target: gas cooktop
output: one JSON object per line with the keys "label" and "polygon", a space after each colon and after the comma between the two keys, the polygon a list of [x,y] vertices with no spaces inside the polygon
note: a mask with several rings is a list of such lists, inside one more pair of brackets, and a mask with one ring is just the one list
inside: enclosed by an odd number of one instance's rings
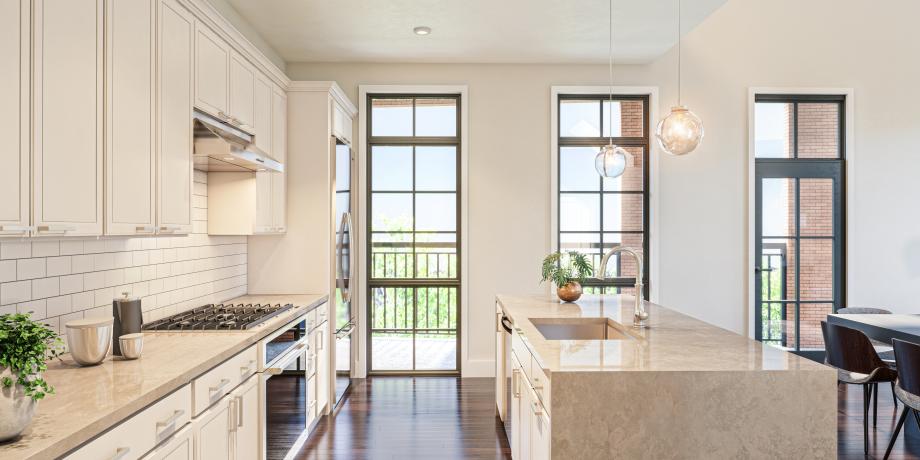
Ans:
{"label": "gas cooktop", "polygon": [[293,308],[293,304],[238,304],[234,305],[216,304],[210,304],[154,321],[143,324],[142,329],[147,331],[168,330],[172,331],[191,330],[243,330],[251,328]]}

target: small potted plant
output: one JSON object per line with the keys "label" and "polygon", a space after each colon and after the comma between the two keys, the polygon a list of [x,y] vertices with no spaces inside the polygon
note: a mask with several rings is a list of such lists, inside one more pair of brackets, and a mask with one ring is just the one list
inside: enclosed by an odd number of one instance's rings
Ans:
{"label": "small potted plant", "polygon": [[579,299],[583,291],[581,284],[587,278],[593,274],[593,267],[585,255],[575,251],[566,253],[556,252],[545,257],[542,264],[542,283],[550,279],[556,285],[558,297],[565,302],[573,302]]}
{"label": "small potted plant", "polygon": [[63,350],[63,343],[59,335],[46,325],[32,320],[28,314],[0,314],[0,442],[15,438],[28,426],[34,414],[36,403],[49,394],[53,394],[53,387],[41,378],[41,373],[47,369],[46,361],[60,355]]}

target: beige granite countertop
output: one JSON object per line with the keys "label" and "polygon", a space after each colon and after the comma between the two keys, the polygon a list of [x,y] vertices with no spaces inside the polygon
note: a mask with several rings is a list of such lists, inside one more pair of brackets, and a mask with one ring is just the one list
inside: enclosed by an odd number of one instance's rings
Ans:
{"label": "beige granite countertop", "polygon": [[[497,301],[523,335],[524,342],[544,370],[550,373],[566,372],[649,371],[771,371],[784,370],[834,372],[830,368],[756,341],[656,304],[644,302],[650,313],[650,328],[644,329],[631,328],[635,298],[627,295],[586,295],[574,303],[561,303],[557,298],[548,296],[520,296],[498,295]],[[620,328],[633,338],[625,340],[546,340],[528,318],[583,318],[587,317],[607,317],[625,327]]]}
{"label": "beige granite countertop", "polygon": [[266,324],[247,331],[231,332],[161,332],[145,333],[143,356],[139,360],[125,361],[108,357],[100,366],[78,367],[67,354],[51,363],[43,377],[55,387],[55,393],[39,403],[33,422],[18,440],[0,445],[0,459],[46,459],[57,458],[117,424],[128,417],[191,381],[198,376],[255,343],[293,317],[317,307],[327,300],[326,295],[249,295],[226,301],[234,303],[266,302],[295,304],[295,309],[272,319]]}

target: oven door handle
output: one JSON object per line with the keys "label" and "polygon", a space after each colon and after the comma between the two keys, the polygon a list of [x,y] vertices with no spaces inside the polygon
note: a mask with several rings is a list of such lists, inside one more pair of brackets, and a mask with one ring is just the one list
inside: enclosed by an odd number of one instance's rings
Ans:
{"label": "oven door handle", "polygon": [[505,331],[509,334],[513,332],[512,329],[512,324],[508,318],[504,316],[501,319],[501,325]]}
{"label": "oven door handle", "polygon": [[306,348],[309,348],[308,337],[303,337],[295,346],[276,361],[274,366],[266,368],[264,372],[271,375],[280,375],[288,365],[300,356],[302,351]]}

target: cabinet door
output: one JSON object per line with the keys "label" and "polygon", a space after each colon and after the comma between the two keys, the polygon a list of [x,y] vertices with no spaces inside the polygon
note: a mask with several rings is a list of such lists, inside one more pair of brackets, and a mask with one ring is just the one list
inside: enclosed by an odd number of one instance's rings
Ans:
{"label": "cabinet door", "polygon": [[0,150],[0,195],[0,235],[22,236],[29,234],[30,214],[30,138],[29,115],[30,93],[30,16],[31,10],[29,0],[0,0],[0,61],[5,63],[0,69],[0,138],[7,140],[6,147]]}
{"label": "cabinet door", "polygon": [[551,456],[550,418],[543,406],[539,401],[536,394],[531,391],[531,402],[530,406],[531,424],[531,458],[534,460],[549,460]]}
{"label": "cabinet door", "polygon": [[271,84],[258,74],[254,82],[254,111],[252,125],[255,138],[255,143],[258,148],[272,156],[272,138],[273,134],[272,127],[272,102],[273,94]]}
{"label": "cabinet door", "polygon": [[194,18],[175,0],[160,0],[159,17],[158,82],[159,109],[158,182],[157,199],[158,205],[158,233],[189,233],[192,229],[192,204],[191,200],[193,175],[192,149],[193,135],[192,128],[193,62]]}
{"label": "cabinet door", "polygon": [[196,21],[195,30],[195,46],[196,56],[195,79],[195,105],[200,109],[226,120],[228,109],[228,73],[230,57],[230,50],[227,44],[204,24]]}
{"label": "cabinet door", "polygon": [[33,85],[34,219],[39,235],[101,235],[103,228],[103,44],[103,0],[35,0],[33,4]]}
{"label": "cabinet door", "polygon": [[105,233],[109,235],[149,234],[155,232],[156,161],[155,140],[155,84],[156,0],[144,0],[129,2],[106,0],[106,83],[105,192],[106,218]]}
{"label": "cabinet door", "polygon": [[175,434],[167,441],[163,445],[159,446],[142,458],[142,460],[191,460],[194,458],[193,447],[192,426],[186,426]]}
{"label": "cabinet door", "polygon": [[329,322],[324,322],[315,330],[314,351],[316,358],[316,401],[317,415],[321,416],[325,413],[329,399],[330,372],[329,367],[329,347],[327,341],[328,336],[326,332],[329,326]]}
{"label": "cabinet door", "polygon": [[521,437],[521,428],[523,420],[521,419],[522,393],[522,384],[523,374],[520,363],[514,355],[512,355],[512,378],[511,382],[512,388],[511,394],[512,398],[510,410],[511,412],[512,432],[511,447],[513,459],[521,459],[521,445],[520,441]]}
{"label": "cabinet door", "polygon": [[256,172],[256,222],[254,232],[258,234],[274,233],[272,210],[273,188],[273,176],[279,173],[267,172]]}
{"label": "cabinet door", "polygon": [[226,395],[213,406],[199,415],[194,422],[196,459],[207,460],[229,460],[231,456],[231,444],[235,418],[231,410],[231,395]]}
{"label": "cabinet door", "polygon": [[238,460],[258,459],[260,453],[259,408],[259,388],[258,384],[261,377],[257,374],[251,377],[232,393],[235,400],[235,408],[237,412],[235,418],[236,425],[234,457]]}
{"label": "cabinet door", "polygon": [[236,52],[231,52],[229,64],[229,108],[230,122],[248,132],[253,133],[254,107],[254,89],[255,71],[245,59]]}
{"label": "cabinet door", "polygon": [[520,372],[518,376],[518,380],[520,399],[520,404],[519,411],[515,416],[515,427],[519,427],[519,448],[520,456],[515,458],[530,460],[532,459],[532,444],[533,420],[532,405],[534,400],[530,385],[524,373]]}
{"label": "cabinet door", "polygon": [[[277,160],[283,163],[287,163],[286,150],[286,95],[279,89],[273,90],[272,105],[272,156]],[[272,224],[276,232],[282,233],[286,231],[286,188],[287,166],[284,172],[272,174]]]}

